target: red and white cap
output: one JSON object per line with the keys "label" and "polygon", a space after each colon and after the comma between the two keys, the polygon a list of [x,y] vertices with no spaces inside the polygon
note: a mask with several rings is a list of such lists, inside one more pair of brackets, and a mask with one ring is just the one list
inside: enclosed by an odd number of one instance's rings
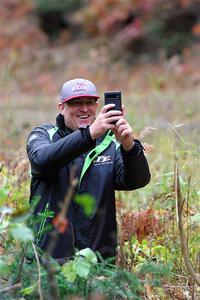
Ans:
{"label": "red and white cap", "polygon": [[60,94],[60,99],[63,103],[76,98],[81,97],[91,97],[97,99],[101,97],[97,94],[97,91],[95,86],[91,81],[84,79],[80,78],[76,78],[68,81],[63,84]]}

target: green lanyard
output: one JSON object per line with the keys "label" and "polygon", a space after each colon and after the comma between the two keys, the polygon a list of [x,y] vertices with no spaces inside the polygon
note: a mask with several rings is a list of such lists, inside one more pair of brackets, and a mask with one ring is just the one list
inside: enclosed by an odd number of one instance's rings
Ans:
{"label": "green lanyard", "polygon": [[113,140],[114,139],[114,135],[112,131],[110,130],[109,130],[101,144],[100,144],[90,151],[86,157],[85,160],[81,173],[79,181],[79,189],[83,177],[86,172],[94,159],[108,147]]}

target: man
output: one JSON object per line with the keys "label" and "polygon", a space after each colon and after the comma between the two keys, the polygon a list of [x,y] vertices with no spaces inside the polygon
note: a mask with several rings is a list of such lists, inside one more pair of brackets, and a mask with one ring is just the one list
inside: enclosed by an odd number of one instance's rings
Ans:
{"label": "man", "polygon": [[[71,167],[75,165],[79,183],[75,192],[79,194],[88,193],[95,198],[95,209],[92,216],[86,217],[82,208],[72,200],[67,213],[69,224],[67,231],[59,235],[58,241],[52,254],[54,258],[67,258],[73,255],[75,249],[82,249],[88,247],[98,252],[105,258],[115,256],[117,243],[116,230],[115,190],[132,190],[145,186],[150,180],[149,168],[143,152],[143,148],[139,141],[133,139],[133,132],[131,127],[124,117],[122,112],[112,109],[115,105],[109,104],[104,106],[96,117],[99,97],[96,88],[93,83],[87,80],[78,78],[66,82],[62,87],[58,106],[60,113],[57,117],[57,126],[47,125],[35,128],[28,137],[27,150],[32,172],[31,191],[30,199],[40,195],[40,200],[35,209],[35,214],[43,212],[52,211],[57,215],[70,183],[69,178]],[[47,249],[50,238],[48,233],[40,234],[46,225],[52,222],[51,218],[42,221],[38,228],[39,246],[43,249]],[[86,157],[89,165],[85,168]]]}

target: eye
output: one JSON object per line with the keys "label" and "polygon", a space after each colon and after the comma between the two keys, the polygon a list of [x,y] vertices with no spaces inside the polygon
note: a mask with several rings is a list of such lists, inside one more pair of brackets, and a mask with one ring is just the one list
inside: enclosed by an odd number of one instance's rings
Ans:
{"label": "eye", "polygon": [[96,102],[96,100],[90,99],[92,100],[88,100],[86,103],[86,104],[91,105],[95,104]]}
{"label": "eye", "polygon": [[81,105],[81,101],[77,101],[75,102],[74,103],[75,106],[80,106]]}
{"label": "eye", "polygon": [[82,102],[78,101],[75,101],[67,103],[71,106],[75,106],[73,107],[77,106],[80,106],[80,103]]}

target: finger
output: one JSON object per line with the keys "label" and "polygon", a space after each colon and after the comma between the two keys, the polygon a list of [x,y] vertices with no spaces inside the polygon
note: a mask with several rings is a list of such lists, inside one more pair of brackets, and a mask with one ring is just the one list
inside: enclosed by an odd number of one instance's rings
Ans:
{"label": "finger", "polygon": [[113,134],[114,133],[117,137],[118,133],[114,124],[113,123],[114,127],[112,130]]}
{"label": "finger", "polygon": [[116,127],[119,128],[122,126],[124,126],[128,128],[132,128],[131,127],[127,121],[126,121],[123,117],[119,119],[116,124]]}
{"label": "finger", "polygon": [[123,117],[125,113],[125,107],[126,106],[122,105],[122,113]]}
{"label": "finger", "polygon": [[123,124],[128,124],[126,120],[122,117],[121,117],[116,124],[117,127],[121,126]]}
{"label": "finger", "polygon": [[106,114],[103,115],[103,113],[100,117],[99,115],[98,122],[98,123],[102,125],[104,127],[108,127],[106,126],[113,123],[114,125],[115,128],[115,125],[119,119],[121,117],[116,115],[112,116],[106,116]]}
{"label": "finger", "polygon": [[127,136],[131,136],[129,137],[133,138],[133,134],[132,129],[131,131],[129,127],[128,129],[124,129],[121,133],[121,137],[123,137],[123,138]]}
{"label": "finger", "polygon": [[123,117],[123,114],[122,116],[116,125],[119,126],[122,124],[128,124],[126,125],[131,127],[127,120]]}
{"label": "finger", "polygon": [[117,128],[118,133],[121,135],[122,135],[123,131],[128,129],[127,126],[121,125],[121,126]]}
{"label": "finger", "polygon": [[117,123],[120,117],[121,116],[115,116],[117,115],[110,117],[106,119],[106,122],[110,123],[114,123],[114,124],[116,128],[116,123]]}
{"label": "finger", "polygon": [[115,104],[108,104],[104,106],[103,107],[101,111],[103,113],[105,113],[109,110],[115,107]]}
{"label": "finger", "polygon": [[122,114],[121,111],[115,110],[112,110],[108,111],[106,114],[105,112],[105,116],[109,118],[109,117],[116,116],[121,117]]}
{"label": "finger", "polygon": [[124,130],[130,130],[130,132],[132,132],[132,128],[127,121],[123,119],[119,119],[116,124],[116,129],[117,127],[118,132],[122,132]]}

